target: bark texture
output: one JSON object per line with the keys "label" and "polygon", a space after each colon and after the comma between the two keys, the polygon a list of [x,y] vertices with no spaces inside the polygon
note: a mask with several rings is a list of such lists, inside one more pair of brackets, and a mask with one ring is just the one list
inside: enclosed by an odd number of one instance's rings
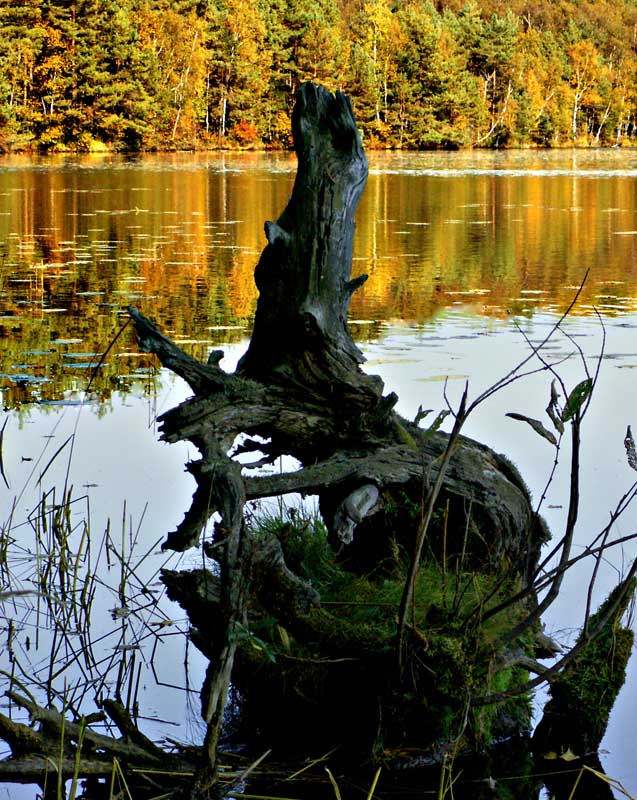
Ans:
{"label": "bark texture", "polygon": [[[361,668],[374,686],[371,704],[376,722],[379,703],[386,703],[389,716],[405,711],[388,682],[394,675],[393,636],[363,629],[321,606],[321,597],[290,568],[284,543],[266,534],[255,538],[241,521],[244,502],[293,493],[317,495],[336,559],[361,573],[375,570],[397,547],[407,554],[413,549],[418,510],[436,482],[448,440],[447,435],[422,429],[394,413],[395,394],[384,395],[382,381],[361,371],[363,357],[349,334],[347,315],[351,295],[367,278],[351,275],[354,216],[367,176],[367,164],[348,98],[307,83],[299,90],[292,123],[299,166],[291,198],[277,221],[265,223],[267,243],[254,273],[259,295],[252,339],[234,375],[219,368],[220,352],[213,353],[207,364],[200,364],[178,348],[136,309],[129,309],[142,347],[190,383],[195,396],[160,418],[162,435],[167,441],[191,440],[201,452],[201,459],[187,466],[198,484],[191,506],[177,530],[168,535],[163,547],[181,551],[199,544],[203,526],[215,511],[222,516],[211,541],[204,542],[205,552],[218,563],[219,573],[163,574],[171,596],[185,607],[193,623],[193,638],[211,661],[202,698],[211,765],[221,720],[221,707],[234,661],[233,681],[251,697],[271,696],[272,708],[261,707],[262,716],[283,715],[285,686],[295,683],[301,692],[320,686],[319,696],[339,696],[345,708],[355,693],[358,698],[350,716],[361,719],[370,698],[367,688],[354,691]],[[513,465],[486,447],[461,436],[446,470],[440,500],[440,522],[430,531],[427,552],[455,566],[457,573],[472,566],[501,574],[506,581],[522,580],[535,560],[545,533],[532,512],[524,484]],[[255,648],[237,647],[237,629],[261,624],[265,618],[275,618],[282,637],[308,649],[295,657],[294,644],[279,659],[285,666],[264,664]],[[292,472],[262,472],[284,455],[293,456],[302,466]],[[423,650],[425,640],[416,629],[407,634],[413,648]],[[191,590],[213,586],[214,599],[205,600]],[[255,460],[239,469],[236,458],[251,453]],[[315,727],[321,728],[319,707]]]}
{"label": "bark texture", "polygon": [[288,384],[327,400],[336,397],[348,398],[355,403],[372,403],[380,398],[381,383],[357,370],[364,359],[348,333],[347,315],[351,294],[367,279],[366,275],[350,278],[355,212],[366,181],[368,168],[349,99],[338,91],[334,96],[320,86],[305,84],[298,95],[292,119],[292,129],[298,161],[298,169],[292,194],[287,206],[276,222],[266,222],[265,229],[268,242],[255,271],[255,281],[260,293],[251,343],[239,366],[239,374],[267,381]]}

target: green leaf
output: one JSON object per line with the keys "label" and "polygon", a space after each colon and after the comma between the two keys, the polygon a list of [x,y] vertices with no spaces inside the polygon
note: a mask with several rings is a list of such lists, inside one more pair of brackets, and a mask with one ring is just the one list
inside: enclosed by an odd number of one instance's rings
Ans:
{"label": "green leaf", "polygon": [[552,444],[557,446],[557,440],[553,433],[546,428],[539,420],[520,414],[511,412],[505,415],[516,420],[523,421],[530,425],[533,429],[533,430]]}
{"label": "green leaf", "polygon": [[422,405],[419,405],[418,411],[414,420],[414,424],[416,425],[429,414],[433,412],[433,409],[424,409],[423,411]]}
{"label": "green leaf", "polygon": [[593,382],[592,378],[588,378],[577,385],[570,394],[561,416],[562,421],[567,421],[579,412],[582,405],[591,394],[593,387]]}
{"label": "green leaf", "polygon": [[426,430],[424,434],[426,439],[439,429],[442,424],[447,416],[451,413],[449,410],[442,410],[436,417],[430,426]]}
{"label": "green leaf", "polygon": [[557,431],[562,435],[564,432],[564,426],[561,417],[561,412],[558,405],[559,396],[555,384],[555,378],[551,383],[551,393],[549,404],[545,410]]}
{"label": "green leaf", "polygon": [[633,470],[637,471],[637,452],[630,425],[629,424],[624,441],[624,445],[626,450],[627,460],[629,465]]}

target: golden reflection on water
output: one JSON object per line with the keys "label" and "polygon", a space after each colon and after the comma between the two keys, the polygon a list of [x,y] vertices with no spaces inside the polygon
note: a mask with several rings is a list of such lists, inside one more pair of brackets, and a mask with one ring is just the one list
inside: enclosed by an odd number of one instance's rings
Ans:
{"label": "golden reflection on water", "polygon": [[[158,322],[163,330],[204,359],[211,346],[245,337],[256,304],[253,269],[264,244],[263,221],[279,216],[290,194],[296,164],[293,155],[242,154],[178,154],[126,159],[110,156],[34,160],[17,156],[0,160],[0,381],[5,405],[30,399],[57,399],[65,391],[86,388],[88,375],[126,318],[125,307],[133,303]],[[351,319],[375,323],[394,320],[420,325],[446,307],[470,304],[476,313],[502,317],[565,308],[590,269],[577,312],[585,313],[595,306],[608,314],[634,309],[637,292],[636,155],[628,151],[597,151],[587,154],[569,153],[371,154],[369,181],[358,212],[353,273],[368,272],[369,280],[351,301]],[[155,360],[137,352],[129,331],[102,365],[92,387],[101,396],[152,376]],[[377,335],[378,325],[352,325],[357,337]]]}

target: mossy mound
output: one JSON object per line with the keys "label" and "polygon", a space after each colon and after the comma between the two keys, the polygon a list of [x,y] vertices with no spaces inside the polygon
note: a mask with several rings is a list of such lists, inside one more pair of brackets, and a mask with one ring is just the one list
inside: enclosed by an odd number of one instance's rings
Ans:
{"label": "mossy mound", "polygon": [[421,565],[414,592],[413,619],[409,630],[407,654],[401,673],[397,666],[396,647],[397,615],[408,569],[404,551],[396,543],[389,556],[372,571],[362,575],[337,558],[328,542],[327,531],[318,517],[306,517],[297,513],[286,519],[262,519],[257,536],[277,536],[284,553],[287,567],[310,584],[320,597],[320,607],[308,612],[317,624],[314,638],[285,625],[256,602],[252,604],[249,621],[250,637],[242,642],[232,679],[242,698],[241,725],[243,736],[289,753],[300,749],[341,747],[382,758],[408,745],[437,755],[452,742],[461,750],[478,751],[507,736],[529,732],[530,700],[524,695],[497,706],[473,706],[473,699],[490,691],[504,691],[523,684],[529,675],[517,666],[500,666],[501,635],[511,628],[512,619],[524,609],[509,609],[506,619],[496,615],[483,622],[484,612],[518,588],[501,575],[465,569],[457,557],[450,568],[430,554]]}
{"label": "mossy mound", "polygon": [[[596,753],[606,730],[609,716],[618,694],[625,681],[627,663],[632,651],[634,636],[632,629],[622,625],[621,620],[635,593],[636,583],[634,579],[627,584],[623,581],[613,591],[595,614],[591,616],[586,627],[580,634],[575,646],[578,652],[550,686],[551,698],[545,706],[543,717],[534,733],[533,742],[535,752],[545,758],[558,758],[566,753],[570,759],[586,757]],[[588,641],[589,634],[602,623],[602,631]]]}

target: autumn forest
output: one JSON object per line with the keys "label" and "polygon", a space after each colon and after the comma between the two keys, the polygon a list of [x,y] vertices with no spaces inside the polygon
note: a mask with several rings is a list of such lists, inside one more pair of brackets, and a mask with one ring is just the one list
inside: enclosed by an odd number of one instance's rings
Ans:
{"label": "autumn forest", "polygon": [[6,151],[137,150],[234,147],[285,148],[290,146],[289,115],[296,89],[308,78],[346,92],[352,99],[367,147],[419,149],[471,147],[625,145],[637,138],[637,2],[633,0],[480,0],[293,0],[0,0],[0,149]]}

